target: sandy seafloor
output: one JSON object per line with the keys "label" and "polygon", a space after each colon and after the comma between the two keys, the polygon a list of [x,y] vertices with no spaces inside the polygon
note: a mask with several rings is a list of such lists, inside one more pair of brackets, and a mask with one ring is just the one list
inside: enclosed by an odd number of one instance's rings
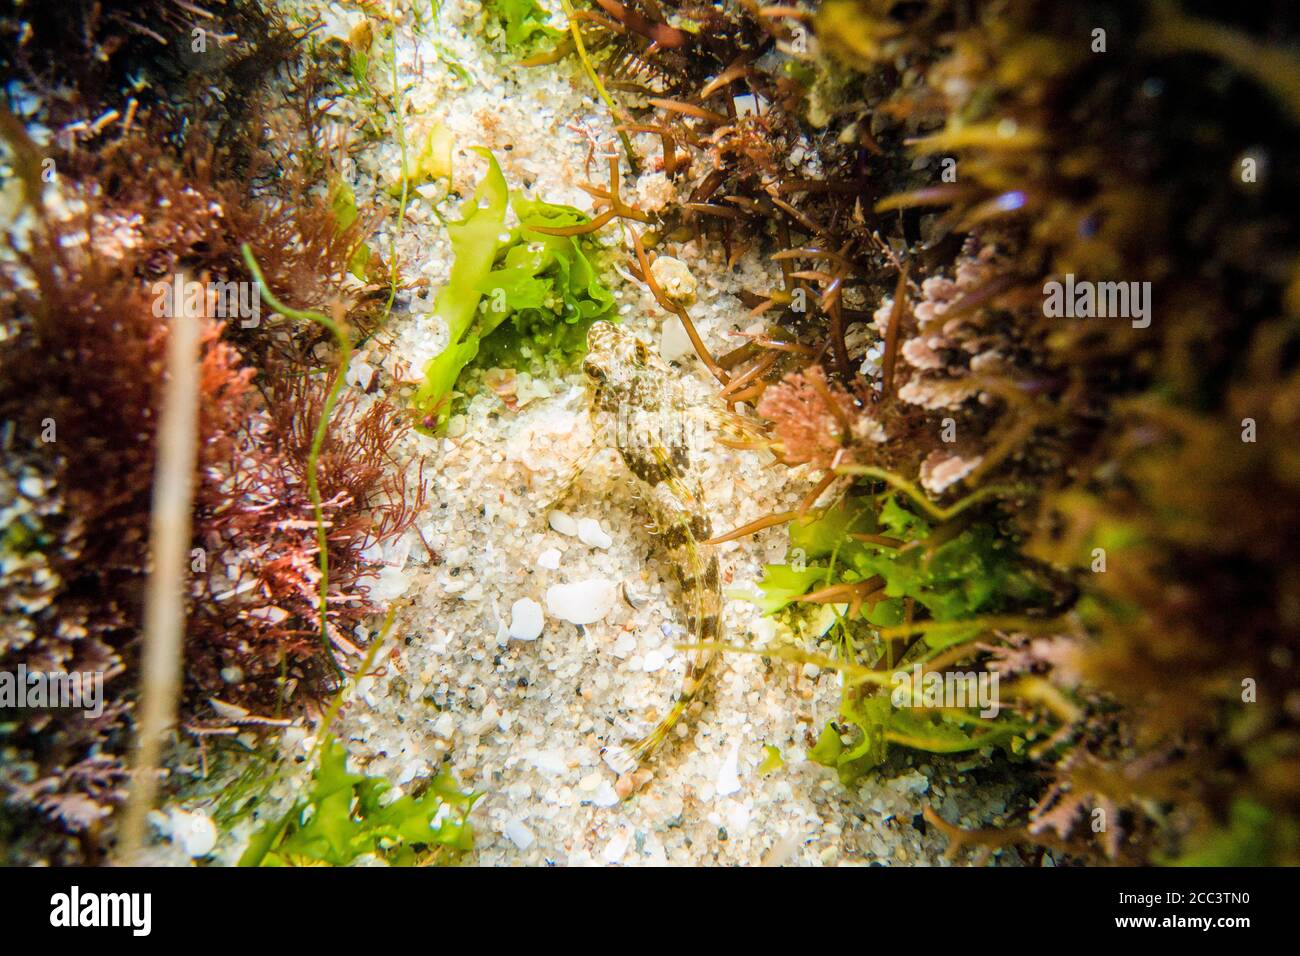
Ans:
{"label": "sandy seafloor", "polygon": [[[365,678],[336,728],[359,767],[407,789],[447,762],[462,783],[485,794],[473,813],[478,848],[469,861],[484,865],[943,863],[944,838],[919,822],[925,804],[966,827],[1002,825],[1015,799],[1015,785],[978,754],[957,761],[895,751],[887,765],[847,790],[833,771],[807,761],[806,753],[839,705],[838,675],[749,654],[727,654],[715,668],[712,693],[702,713],[648,765],[654,779],[625,801],[615,792],[616,774],[600,760],[601,746],[638,737],[669,704],[680,682],[686,657],[672,648],[683,624],[655,538],[646,532],[632,481],[612,449],[599,454],[565,495],[563,476],[590,438],[580,374],[525,383],[523,407],[513,411],[488,389],[474,398],[443,440],[410,434],[400,450],[412,475],[423,461],[428,500],[411,533],[387,548],[376,594],[401,605],[379,675]],[[611,120],[572,61],[530,70],[513,67],[500,41],[481,36],[482,14],[474,0],[447,0],[437,41],[472,77],[460,80],[406,15],[400,28],[398,63],[407,106],[406,136],[416,146],[438,120],[456,132],[455,185],[469,196],[484,166],[467,148],[485,145],[497,155],[510,185],[552,202],[593,208],[580,188],[591,134],[605,150],[616,144]],[[411,207],[396,244],[406,280],[428,279],[423,293],[401,297],[388,328],[357,356],[349,378],[357,389],[377,375],[379,392],[398,402],[446,338],[427,314],[451,263],[446,233],[421,197]],[[769,455],[717,445],[702,417],[696,451],[716,531],[794,506],[809,488],[809,476],[772,466]],[[670,245],[668,250],[688,263],[700,286],[692,315],[714,355],[740,344],[739,330],[759,329],[732,292],[776,282],[753,255],[728,272],[719,250]],[[607,582],[619,594],[602,621],[582,628],[548,615],[541,635],[530,642],[509,637],[512,604],[527,597],[544,606],[551,585],[592,580]],[[615,275],[623,322],[667,355],[704,404],[711,380],[646,290]],[[718,548],[724,587],[733,593],[752,590],[765,562],[784,561],[788,538],[780,528]],[[260,814],[222,833],[207,863],[234,863],[255,826],[282,808],[307,777],[304,766],[278,783]],[[384,140],[358,154],[353,185],[362,209],[399,171],[398,144]],[[776,624],[735,596],[724,608],[726,640],[759,645],[776,638]],[[156,814],[158,862],[185,862],[181,839],[166,839],[179,807],[205,814],[212,804],[183,791],[169,814]],[[674,189],[659,173],[625,177],[624,195],[647,211],[660,206]],[[346,36],[360,14],[340,7],[302,4],[326,21],[322,34]],[[293,728],[280,740],[287,759],[307,753],[313,741],[306,728]],[[575,520],[594,519],[607,537],[574,535],[553,508]],[[785,766],[765,775],[757,771],[768,745],[779,749]],[[183,776],[194,771],[197,752],[186,748],[173,765]],[[350,124],[358,106],[342,100],[332,115]],[[653,163],[659,143],[645,136],[636,144]],[[371,242],[386,252],[393,219]],[[598,153],[590,178],[604,185],[604,161]],[[603,229],[604,241],[621,247],[619,229]]]}

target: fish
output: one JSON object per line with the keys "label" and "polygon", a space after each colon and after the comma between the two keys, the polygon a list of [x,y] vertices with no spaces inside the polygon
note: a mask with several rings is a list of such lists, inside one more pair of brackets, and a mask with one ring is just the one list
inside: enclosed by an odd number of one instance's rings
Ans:
{"label": "fish", "polygon": [[[626,329],[605,321],[593,323],[588,333],[588,351],[583,363],[590,414],[600,443],[613,446],[638,485],[637,492],[649,512],[650,528],[662,545],[661,558],[680,586],[680,611],[694,645],[719,644],[722,639],[722,598],[719,563],[711,548],[703,544],[713,533],[699,472],[699,457],[693,453],[693,405],[676,374],[638,338]],[[647,762],[659,749],[705,687],[717,653],[709,648],[693,650],[678,693],[665,716],[642,738],[629,745],[610,745],[602,752],[606,763],[619,773],[628,773]]]}

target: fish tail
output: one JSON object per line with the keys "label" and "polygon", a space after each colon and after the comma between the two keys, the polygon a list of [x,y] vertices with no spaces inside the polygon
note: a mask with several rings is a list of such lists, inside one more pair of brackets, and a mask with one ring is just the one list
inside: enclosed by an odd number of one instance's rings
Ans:
{"label": "fish tail", "polygon": [[712,661],[713,653],[696,651],[697,659],[692,662],[683,680],[682,689],[668,712],[652,730],[629,748],[628,752],[638,764],[644,762],[658,750],[681,719],[703,686]]}

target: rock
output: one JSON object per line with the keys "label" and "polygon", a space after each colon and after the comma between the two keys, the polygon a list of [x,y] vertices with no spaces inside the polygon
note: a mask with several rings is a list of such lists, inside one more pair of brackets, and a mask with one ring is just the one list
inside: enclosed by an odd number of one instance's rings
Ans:
{"label": "rock", "polygon": [[565,774],[568,769],[562,752],[557,750],[537,750],[531,755],[534,766],[542,772],[558,775]]}
{"label": "rock", "polygon": [[666,317],[662,325],[659,348],[661,357],[667,362],[674,362],[694,353],[694,348],[679,318],[673,315]]}
{"label": "rock", "polygon": [[511,611],[511,620],[509,628],[509,636],[517,640],[528,641],[536,640],[542,632],[544,624],[544,617],[541,605],[529,598],[521,598],[513,603]]}
{"label": "rock", "polygon": [[626,799],[635,791],[635,782],[631,773],[624,773],[617,779],[614,789],[620,800]]}
{"label": "rock", "polygon": [[582,518],[577,523],[577,535],[580,541],[592,547],[607,549],[613,544],[612,539],[603,529],[597,520],[589,518]]}
{"label": "rock", "polygon": [[727,796],[738,792],[741,787],[738,771],[739,740],[732,747],[724,760],[719,772],[716,783],[716,793],[720,796]]}
{"label": "rock", "polygon": [[217,830],[211,819],[201,812],[192,813],[176,809],[171,811],[171,838],[190,858],[201,858],[209,855],[215,847],[217,839]]}
{"label": "rock", "polygon": [[519,850],[525,851],[535,843],[535,837],[531,830],[521,821],[512,818],[505,825],[503,831],[505,836],[512,841]]}
{"label": "rock", "polygon": [[363,391],[369,391],[375,372],[374,368],[363,359],[359,357],[354,357],[346,371],[345,380],[348,384],[359,388]]}
{"label": "rock", "polygon": [[651,264],[650,273],[666,298],[675,305],[688,306],[695,304],[697,283],[686,264],[680,260],[669,256],[660,256]]}
{"label": "rock", "polygon": [[626,776],[630,779],[630,775],[636,768],[636,762],[628,752],[621,745],[614,745],[604,748],[601,752],[601,758],[609,768],[621,777]]}
{"label": "rock", "polygon": [[740,835],[747,833],[752,816],[751,809],[744,804],[737,801],[729,801],[726,811],[726,824],[729,833]]}
{"label": "rock", "polygon": [[626,831],[622,831],[607,844],[603,854],[604,860],[607,864],[615,864],[622,860],[628,848],[630,841],[630,836]]}
{"label": "rock", "polygon": [[572,537],[578,534],[578,523],[570,516],[560,511],[551,511],[548,517],[548,521],[551,528],[558,533]]}
{"label": "rock", "polygon": [[546,608],[549,615],[571,623],[581,625],[592,624],[605,618],[616,604],[617,588],[613,582],[603,579],[589,579],[573,583],[552,585],[546,592]]}
{"label": "rock", "polygon": [[370,598],[381,603],[387,603],[403,595],[410,585],[410,578],[401,568],[386,566],[379,570],[378,574],[364,577],[358,579],[358,585],[366,587]]}

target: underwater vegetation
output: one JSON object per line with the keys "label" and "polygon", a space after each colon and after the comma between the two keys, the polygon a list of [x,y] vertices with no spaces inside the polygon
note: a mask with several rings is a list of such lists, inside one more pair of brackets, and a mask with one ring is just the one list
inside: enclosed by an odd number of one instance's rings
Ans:
{"label": "underwater vegetation", "polygon": [[[340,663],[358,657],[377,608],[357,582],[376,567],[372,547],[404,529],[415,514],[406,497],[407,478],[390,465],[390,449],[409,419],[384,403],[343,398],[315,443],[330,389],[328,337],[324,330],[219,290],[256,288],[241,248],[247,245],[283,308],[346,315],[350,336],[365,332],[381,313],[383,301],[344,277],[371,223],[341,225],[319,185],[327,179],[307,116],[293,105],[316,74],[297,60],[301,37],[256,3],[228,7],[240,41],[200,96],[182,108],[143,92],[151,85],[171,82],[175,45],[142,43],[122,23],[143,12],[85,3],[67,14],[83,18],[74,43],[39,16],[8,63],[9,79],[43,95],[51,117],[115,115],[83,140],[37,148],[9,103],[0,116],[17,177],[8,181],[9,253],[0,278],[4,330],[0,399],[6,430],[3,617],[0,657],[5,666],[104,672],[107,706],[94,722],[43,712],[5,724],[3,786],[9,806],[47,818],[45,853],[95,859],[102,853],[101,826],[124,797],[151,498],[155,425],[167,332],[163,300],[188,283],[228,306],[202,319],[200,453],[195,491],[183,723],[199,734],[241,712],[252,721],[296,711],[337,686]],[[70,43],[70,72],[55,79],[42,72],[52,61],[33,54],[40,42]],[[321,556],[311,496],[321,501],[327,562]],[[267,146],[276,138],[299,144],[293,154],[272,155]],[[295,81],[272,92],[270,80],[287,68]],[[20,25],[7,19],[5,33],[15,40]],[[86,76],[77,72],[84,41]],[[219,96],[227,82],[239,95]]]}
{"label": "underwater vegetation", "polygon": [[[786,522],[807,564],[768,568],[762,602],[771,611],[791,602],[836,604],[845,678],[868,661],[996,671],[1012,689],[1008,737],[959,713],[889,708],[872,680],[846,680],[844,716],[859,742],[829,756],[841,767],[877,763],[887,741],[943,752],[977,729],[1031,761],[1047,782],[1022,830],[967,835],[946,826],[957,848],[1031,840],[1091,859],[1273,863],[1297,861],[1296,559],[1297,316],[1300,282],[1295,179],[1296,61],[1280,38],[1296,35],[1292,14],[1274,8],[1227,12],[1207,4],[903,3],[837,0],[806,7],[602,2],[571,15],[572,36],[553,51],[593,64],[611,111],[627,131],[661,138],[655,168],[690,186],[688,199],[632,234],[641,272],[664,308],[690,320],[656,288],[641,241],[691,237],[719,242],[730,256],[756,246],[781,266],[783,288],[748,291],[745,304],[771,321],[771,335],[716,359],[700,352],[730,402],[747,402],[770,422],[770,450],[818,478],[801,509],[714,537],[721,541]],[[1061,321],[1043,304],[1050,289],[1075,278],[1133,284],[1132,314]]]}
{"label": "underwater vegetation", "polygon": [[[562,366],[584,352],[587,332],[593,322],[612,317],[614,298],[601,281],[594,259],[597,253],[588,240],[574,236],[592,221],[575,208],[529,199],[521,193],[510,193],[497,160],[487,150],[475,149],[488,159],[488,172],[467,204],[465,219],[447,224],[455,259],[450,276],[435,300],[434,313],[446,323],[450,339],[448,347],[429,363],[413,402],[427,429],[443,429],[450,414],[452,393],[464,368],[485,352],[480,362],[490,368],[530,367],[547,360]],[[506,230],[506,208],[513,208],[518,224]],[[508,318],[511,326],[497,331]]]}
{"label": "underwater vegetation", "polygon": [[347,772],[347,752],[333,737],[324,742],[308,795],[280,820],[255,836],[240,861],[240,866],[347,865],[366,854],[381,854],[391,865],[426,865],[432,861],[417,858],[417,853],[427,847],[430,854],[466,852],[473,849],[472,832],[466,819],[475,797],[463,794],[445,775],[436,776],[421,795],[407,794],[389,802],[382,799],[392,787],[385,779]]}
{"label": "underwater vegetation", "polygon": [[[513,191],[491,151],[475,192],[449,215],[451,134],[441,127],[410,144],[386,11],[343,43],[291,26],[269,1],[204,2],[221,56],[191,57],[188,4],[78,2],[19,4],[1,16],[6,246],[0,267],[0,667],[104,672],[108,702],[93,722],[46,712],[0,717],[0,783],[8,813],[42,821],[25,848],[56,862],[97,862],[111,851],[113,815],[128,787],[158,412],[168,331],[158,289],[264,287],[244,310],[202,317],[201,412],[181,726],[196,738],[319,712],[367,662],[384,608],[366,589],[380,548],[407,529],[423,504],[425,477],[398,468],[392,449],[408,428],[443,435],[458,397],[513,370],[566,369],[583,354],[590,325],[617,315],[608,272],[616,259],[685,333],[746,436],[808,487],[799,508],[724,530],[705,545],[786,526],[790,557],[767,567],[752,600],[784,624],[783,643],[720,649],[836,669],[844,679],[839,715],[818,731],[812,755],[851,785],[902,749],[944,754],[998,751],[1032,790],[1032,808],[1005,829],[963,830],[928,808],[925,817],[974,861],[1007,844],[1050,847],[1060,862],[1300,864],[1300,272],[1300,13],[1288,7],[1165,0],[834,0],[785,6],[633,0],[564,1],[555,15],[532,0],[486,0],[482,32],[520,70],[565,68],[617,122],[622,153],[585,172],[594,214]],[[326,735],[302,797],[254,838],[245,863],[452,862],[473,847],[467,816],[476,799],[443,775],[390,803],[386,781],[348,771],[344,747]],[[412,189],[441,185],[454,263],[433,304],[450,337],[400,403],[340,388],[350,351],[380,333],[407,284],[394,248],[373,240],[381,220],[402,224]],[[672,249],[687,242],[720,251],[726,268],[757,254],[780,281],[739,295],[764,332],[725,354],[710,355],[672,278]],[[403,150],[383,207],[360,210],[342,168],[354,146],[391,137]],[[993,681],[998,707],[895,694],[895,674]],[[622,170],[668,181],[679,198],[650,213],[624,199]],[[342,144],[322,133],[322,97],[363,103],[366,118]],[[1065,314],[1046,303],[1077,286]]]}

